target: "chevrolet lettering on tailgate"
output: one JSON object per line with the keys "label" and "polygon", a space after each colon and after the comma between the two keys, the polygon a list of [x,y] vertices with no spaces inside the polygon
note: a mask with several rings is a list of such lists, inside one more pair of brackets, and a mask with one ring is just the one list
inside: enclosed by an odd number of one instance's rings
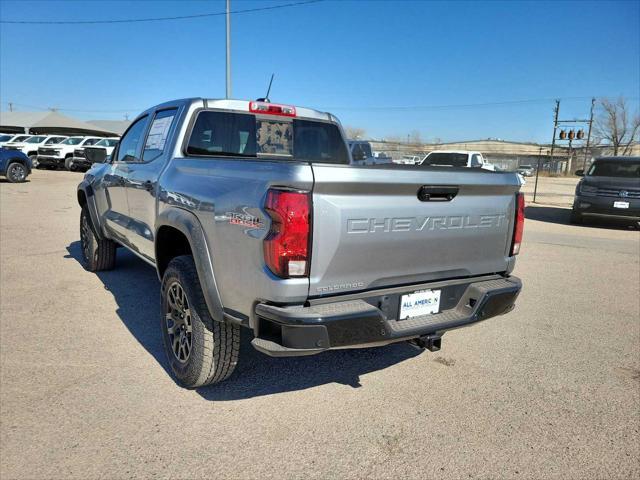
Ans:
{"label": "chevrolet lettering on tailgate", "polygon": [[506,217],[506,213],[472,216],[471,215],[459,216],[406,217],[370,218],[347,219],[347,232],[351,234],[386,232],[398,232],[425,231],[456,229],[499,228],[504,224]]}

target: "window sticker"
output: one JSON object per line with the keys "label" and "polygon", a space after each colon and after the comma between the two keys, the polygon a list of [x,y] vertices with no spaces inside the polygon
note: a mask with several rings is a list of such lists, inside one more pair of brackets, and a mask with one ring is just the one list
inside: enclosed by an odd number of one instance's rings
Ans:
{"label": "window sticker", "polygon": [[147,140],[145,147],[145,150],[163,150],[166,142],[174,115],[165,117],[154,119]]}

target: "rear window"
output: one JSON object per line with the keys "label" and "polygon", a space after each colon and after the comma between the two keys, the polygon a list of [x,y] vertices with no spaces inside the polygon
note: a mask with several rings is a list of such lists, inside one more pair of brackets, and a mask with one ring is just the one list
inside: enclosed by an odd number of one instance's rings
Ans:
{"label": "rear window", "polygon": [[291,159],[323,163],[348,163],[348,153],[339,130],[335,124],[307,120],[275,118],[258,118],[251,114],[234,113],[210,111],[202,111],[198,115],[188,142],[187,153],[191,155],[220,156]]}
{"label": "rear window", "polygon": [[640,161],[626,160],[628,161],[602,160],[596,160],[591,166],[588,172],[588,176],[620,177],[640,177]]}
{"label": "rear window", "polygon": [[424,159],[423,165],[437,165],[442,166],[463,167],[467,166],[468,155],[459,153],[431,153]]}

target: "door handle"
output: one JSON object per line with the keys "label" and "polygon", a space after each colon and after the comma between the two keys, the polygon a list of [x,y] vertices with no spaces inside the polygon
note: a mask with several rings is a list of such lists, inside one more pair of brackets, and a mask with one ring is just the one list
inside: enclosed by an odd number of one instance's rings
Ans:
{"label": "door handle", "polygon": [[424,202],[429,201],[451,201],[458,193],[460,187],[454,186],[436,186],[422,185],[418,191],[417,196],[419,200]]}

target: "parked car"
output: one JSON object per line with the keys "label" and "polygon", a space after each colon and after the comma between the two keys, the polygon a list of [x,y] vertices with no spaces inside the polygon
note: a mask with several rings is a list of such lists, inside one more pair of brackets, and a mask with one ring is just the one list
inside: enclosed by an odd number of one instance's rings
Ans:
{"label": "parked car", "polygon": [[82,148],[77,148],[74,152],[73,156],[68,162],[67,169],[71,171],[81,170],[86,171],[94,163],[103,163],[108,156],[110,156],[119,140],[119,137],[111,137],[102,139],[98,142],[91,146],[86,146]]}
{"label": "parked car", "polygon": [[599,157],[591,164],[586,173],[582,170],[577,170],[576,175],[583,177],[577,184],[570,220],[574,223],[582,223],[585,219],[598,217],[613,218],[629,221],[637,225],[640,220],[640,157]]}
{"label": "parked car", "polygon": [[59,143],[67,138],[66,136],[54,135],[34,135],[28,137],[28,138],[18,142],[10,142],[4,145],[2,148],[12,150],[19,150],[26,154],[31,160],[33,166],[37,166],[37,160],[38,150],[41,146],[50,145],[54,145]]}
{"label": "parked car", "polygon": [[517,168],[517,172],[524,177],[530,177],[534,175],[535,175],[535,169],[533,166],[529,165],[522,165]]}
{"label": "parked car", "polygon": [[132,123],[113,152],[111,163],[94,164],[78,187],[81,253],[88,271],[113,269],[119,244],[156,268],[161,281],[161,333],[170,369],[181,384],[192,388],[224,380],[233,372],[238,360],[241,328],[248,328],[255,349],[274,357],[309,355],[332,349],[375,346],[406,340],[423,349],[438,350],[444,332],[511,311],[521,288],[521,281],[511,275],[520,246],[524,219],[524,201],[515,172],[491,175],[468,168],[451,169],[380,165],[353,168],[341,125],[334,115],[305,108],[254,101],[195,99],[171,101],[147,110]]}
{"label": "parked car", "polygon": [[68,168],[69,165],[76,149],[88,145],[93,145],[102,139],[100,137],[78,136],[68,138],[56,145],[47,145],[38,149],[38,168],[43,167],[49,169],[55,169],[63,167]]}
{"label": "parked car", "polygon": [[0,147],[2,147],[6,144],[12,142],[21,142],[25,140],[31,136],[32,135],[24,134],[0,134]]}
{"label": "parked car", "polygon": [[431,152],[425,156],[420,163],[420,165],[427,166],[448,166],[457,167],[480,168],[491,171],[495,171],[495,166],[487,161],[480,152],[475,151],[453,150],[437,150]]}
{"label": "parked car", "polygon": [[20,151],[14,150],[0,149],[0,176],[4,176],[10,183],[24,182],[29,174],[31,173],[31,160],[27,155]]}

